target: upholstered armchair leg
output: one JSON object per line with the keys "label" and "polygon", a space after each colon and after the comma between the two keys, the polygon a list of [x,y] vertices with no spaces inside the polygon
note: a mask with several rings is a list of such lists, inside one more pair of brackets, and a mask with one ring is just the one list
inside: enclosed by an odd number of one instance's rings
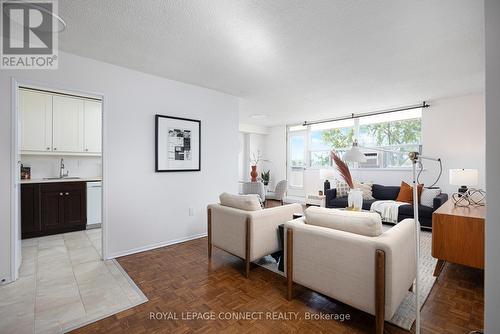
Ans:
{"label": "upholstered armchair leg", "polygon": [[375,279],[375,324],[377,334],[383,334],[384,330],[385,308],[385,252],[381,250],[376,250]]}
{"label": "upholstered armchair leg", "polygon": [[208,248],[208,258],[210,261],[212,254],[212,242],[211,223],[211,211],[210,207],[207,211],[207,230]]}
{"label": "upholstered armchair leg", "polygon": [[293,240],[293,230],[289,228],[287,229],[286,260],[286,265],[287,287],[287,298],[289,301],[292,300],[293,296]]}
{"label": "upholstered armchair leg", "polygon": [[246,278],[249,278],[250,266],[250,220],[248,217],[246,220],[246,236],[245,255],[245,272]]}

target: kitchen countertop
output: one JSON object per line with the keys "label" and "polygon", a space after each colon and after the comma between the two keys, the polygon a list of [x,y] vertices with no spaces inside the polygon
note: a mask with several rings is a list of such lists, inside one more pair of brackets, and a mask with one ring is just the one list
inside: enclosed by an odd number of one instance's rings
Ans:
{"label": "kitchen countertop", "polygon": [[46,183],[50,183],[71,182],[82,182],[101,181],[103,177],[80,177],[82,178],[74,179],[69,179],[65,178],[59,179],[36,179],[20,180],[20,184],[27,184]]}

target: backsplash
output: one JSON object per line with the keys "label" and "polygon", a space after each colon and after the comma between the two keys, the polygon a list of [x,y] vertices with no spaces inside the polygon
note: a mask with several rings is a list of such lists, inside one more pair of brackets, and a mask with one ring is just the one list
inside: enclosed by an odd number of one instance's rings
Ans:
{"label": "backsplash", "polygon": [[48,156],[26,155],[21,155],[21,161],[23,165],[31,167],[31,179],[41,179],[47,177],[54,177],[59,176],[60,159],[64,158],[65,171],[69,171],[69,176],[86,177],[101,177],[101,167],[102,165],[100,157],[70,156]]}

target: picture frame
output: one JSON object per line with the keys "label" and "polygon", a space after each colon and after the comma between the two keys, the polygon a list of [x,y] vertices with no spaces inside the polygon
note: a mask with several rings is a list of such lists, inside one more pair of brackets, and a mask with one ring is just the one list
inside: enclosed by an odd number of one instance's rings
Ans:
{"label": "picture frame", "polygon": [[170,116],[155,114],[155,172],[192,172],[201,171],[201,120],[192,119]]}

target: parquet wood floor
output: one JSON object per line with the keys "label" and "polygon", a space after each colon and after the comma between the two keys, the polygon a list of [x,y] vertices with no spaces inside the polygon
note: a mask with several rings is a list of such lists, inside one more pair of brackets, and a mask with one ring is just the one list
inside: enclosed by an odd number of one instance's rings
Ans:
{"label": "parquet wood floor", "polygon": [[[119,258],[119,262],[147,296],[148,302],[74,331],[76,333],[261,333],[372,333],[374,329],[374,317],[301,287],[295,287],[295,297],[290,303],[286,299],[286,279],[257,266],[253,266],[248,280],[243,276],[244,262],[218,249],[214,249],[211,264],[207,259],[207,238],[197,240]],[[465,333],[483,326],[483,271],[447,264],[422,310],[422,333]],[[297,312],[302,319],[292,320],[219,320],[181,319],[187,312],[214,312],[218,316],[219,312],[253,312]],[[305,312],[349,314],[351,319],[342,322],[333,320],[304,320]],[[150,312],[164,312],[171,317],[175,314],[179,320],[150,320]],[[386,333],[409,333],[386,322]]]}

